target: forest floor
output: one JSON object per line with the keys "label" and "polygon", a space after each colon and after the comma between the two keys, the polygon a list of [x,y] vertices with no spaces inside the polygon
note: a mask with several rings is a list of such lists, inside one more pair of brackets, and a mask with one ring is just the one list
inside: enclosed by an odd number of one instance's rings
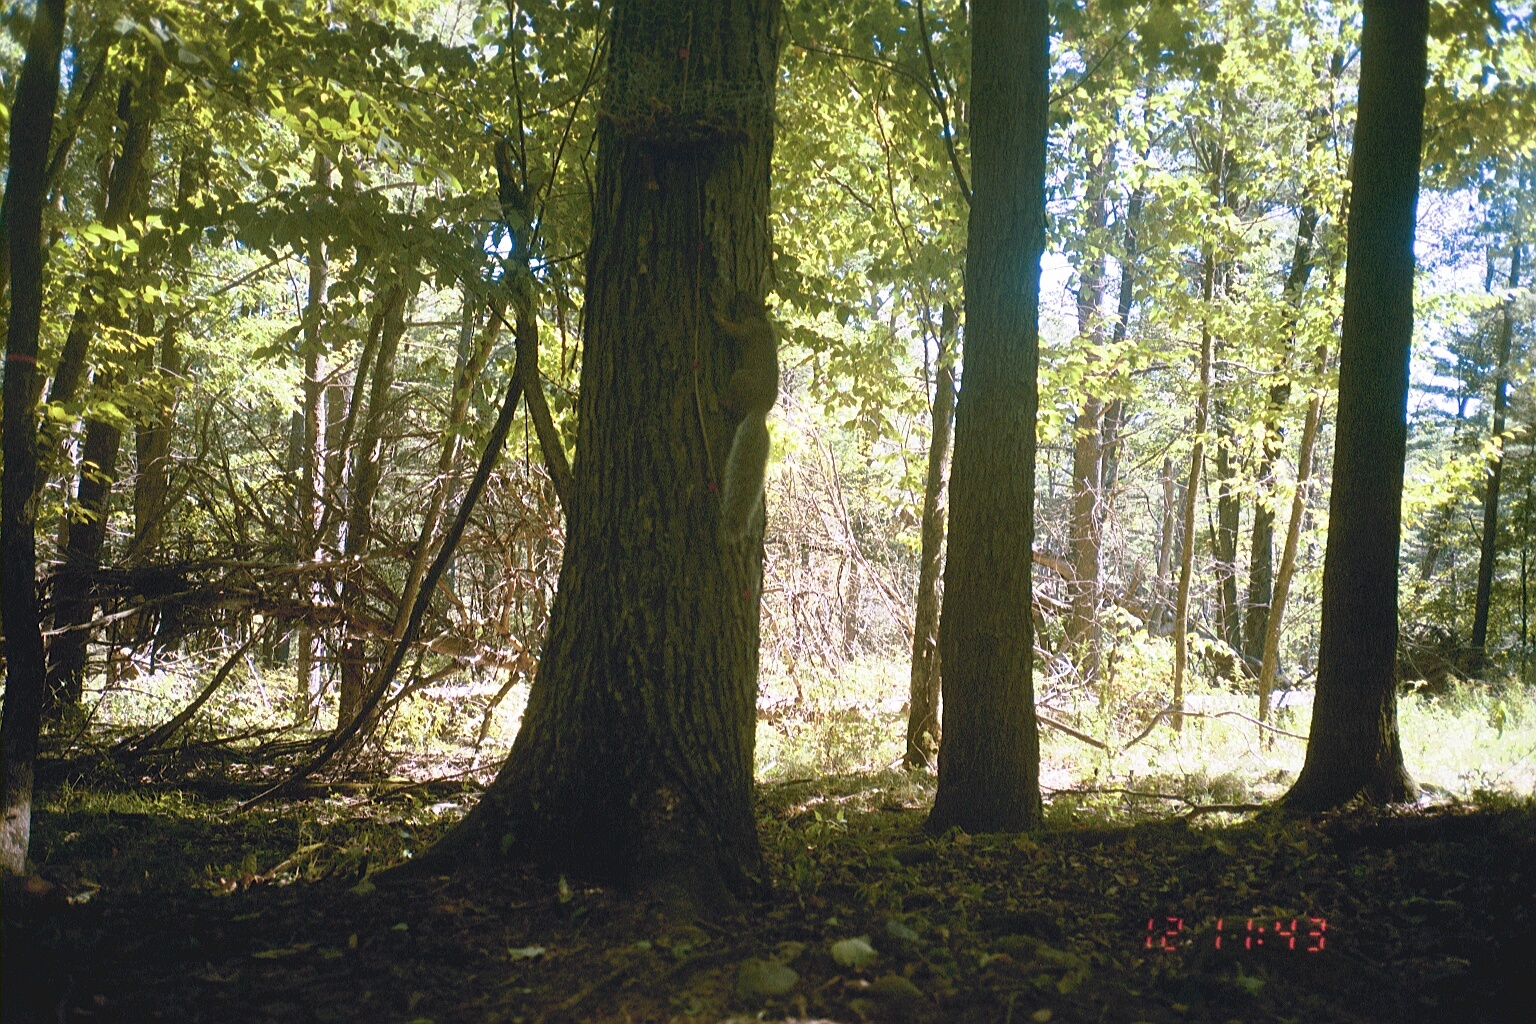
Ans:
{"label": "forest floor", "polygon": [[418,785],[402,779],[239,813],[218,786],[128,787],[89,773],[53,783],[34,824],[38,876],[7,880],[4,895],[4,1021],[140,1021],[601,1022],[760,1020],[1024,1022],[1530,1021],[1536,987],[1536,802],[1492,797],[1382,813],[1358,811],[1306,823],[1263,814],[1144,815],[1111,823],[1056,809],[1043,829],[1027,835],[924,834],[932,779],[889,772],[774,784],[759,790],[760,831],[774,889],[771,899],[689,921],[624,893],[518,868],[496,875],[397,882],[369,876],[432,842],[475,796],[470,780]]}

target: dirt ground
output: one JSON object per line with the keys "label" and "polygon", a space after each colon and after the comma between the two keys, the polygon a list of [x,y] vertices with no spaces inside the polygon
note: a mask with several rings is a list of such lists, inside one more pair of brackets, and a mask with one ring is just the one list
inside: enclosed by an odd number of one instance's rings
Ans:
{"label": "dirt ground", "polygon": [[[1123,823],[1057,824],[1028,836],[924,835],[925,787],[894,775],[795,783],[762,791],[759,821],[775,889],[772,900],[689,921],[617,892],[511,865],[503,874],[397,883],[369,878],[357,862],[297,871],[316,843],[291,806],[262,814],[203,814],[40,813],[34,834],[39,876],[5,882],[4,1021],[490,1022],[796,1020],[931,1022],[1197,1022],[1536,1021],[1536,808],[1529,803],[1390,814],[1352,813],[1313,823],[1219,815]],[[255,847],[270,853],[233,877],[214,868]],[[395,829],[415,843],[432,836]]]}

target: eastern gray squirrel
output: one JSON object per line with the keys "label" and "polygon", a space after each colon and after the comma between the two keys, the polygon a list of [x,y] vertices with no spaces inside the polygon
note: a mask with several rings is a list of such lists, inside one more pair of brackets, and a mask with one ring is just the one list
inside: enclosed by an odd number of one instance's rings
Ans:
{"label": "eastern gray squirrel", "polygon": [[751,516],[764,491],[766,465],[771,444],[765,418],[777,398],[779,379],[776,332],[764,309],[760,306],[741,321],[730,321],[715,311],[714,319],[728,337],[740,344],[739,364],[728,382],[723,404],[728,413],[739,418],[724,469],[721,491],[721,535],[727,542],[737,543],[745,539]]}

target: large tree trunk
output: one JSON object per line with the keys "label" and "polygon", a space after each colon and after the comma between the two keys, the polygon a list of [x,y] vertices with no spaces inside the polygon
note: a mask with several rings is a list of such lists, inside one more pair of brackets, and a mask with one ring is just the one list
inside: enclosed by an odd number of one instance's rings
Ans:
{"label": "large tree trunk", "polygon": [[504,862],[509,854],[701,901],[757,890],[762,858],[753,815],[753,759],[764,514],[758,498],[740,540],[723,531],[718,477],[738,426],[758,423],[759,407],[726,409],[728,381],[743,362],[743,347],[714,317],[738,322],[758,315],[771,268],[768,216],[779,6],[775,0],[657,0],[616,4],[609,33],[610,72],[599,130],[597,182],[587,272],[587,335],[582,359],[578,443],[564,558],[545,649],[515,744],[497,779],[473,812],[427,857],[427,863]]}
{"label": "large tree trunk", "polygon": [[3,204],[7,218],[5,243],[10,256],[11,306],[7,325],[3,393],[3,473],[0,477],[0,570],[5,582],[0,588],[0,625],[4,632],[7,671],[0,739],[3,756],[3,792],[0,802],[0,871],[24,873],[30,836],[33,777],[45,684],[45,667],[36,589],[36,557],[34,524],[38,434],[34,399],[43,284],[42,214],[46,164],[58,90],[65,15],[65,0],[39,0],[36,6],[25,59],[11,112],[10,165]]}
{"label": "large tree trunk", "polygon": [[904,761],[907,768],[932,767],[939,740],[940,668],[938,642],[940,560],[943,548],[945,512],[943,498],[952,432],[955,401],[953,356],[956,322],[953,306],[945,303],[935,361],[935,392],[921,528],[920,568],[915,607],[910,680],[909,710]]}
{"label": "large tree trunk", "polygon": [[1324,572],[1316,697],[1305,764],[1285,803],[1302,810],[1330,809],[1361,795],[1376,803],[1406,799],[1416,790],[1404,769],[1397,725],[1394,671],[1398,633],[1398,565],[1402,485],[1407,432],[1406,407],[1413,322],[1414,239],[1426,72],[1427,0],[1365,0],[1361,48],[1360,89],[1352,171],[1335,454]]}
{"label": "large tree trunk", "polygon": [[[1188,621],[1195,543],[1196,507],[1204,458],[1205,438],[1208,423],[1213,339],[1208,324],[1202,324],[1194,437],[1188,475],[1182,494],[1180,568],[1174,614],[1175,660],[1171,706],[1173,727],[1177,731],[1182,729],[1184,682],[1188,660]],[[1215,277],[1215,254],[1209,246],[1205,251],[1202,296],[1208,307],[1213,298]]]}
{"label": "large tree trunk", "polygon": [[[1258,487],[1251,538],[1249,579],[1243,633],[1243,654],[1252,664],[1262,662],[1273,588],[1274,467],[1282,440],[1281,421],[1292,391],[1287,365],[1295,341],[1293,329],[1281,368],[1281,381],[1270,388],[1259,464],[1256,477]],[[1318,215],[1314,207],[1306,206],[1300,214],[1293,257],[1284,289],[1294,317],[1313,266],[1312,250]]]}
{"label": "large tree trunk", "polygon": [[1031,583],[1036,437],[1040,260],[1045,242],[1044,180],[1047,119],[1048,17],[1046,0],[980,0],[972,5],[972,99],[973,188],[965,278],[967,324],[951,483],[951,514],[940,637],[944,709],[937,795],[928,825],[936,831],[957,825],[969,831],[1017,830],[1038,822],[1040,815],[1038,729],[1034,709]]}
{"label": "large tree trunk", "polygon": [[[1507,401],[1508,371],[1514,320],[1514,299],[1510,298],[1505,301],[1499,342],[1497,376],[1494,402],[1492,434],[1499,447],[1487,470],[1483,523],[1471,645],[1481,667],[1484,662],[1496,552],[1498,512],[1503,463],[1502,446]],[[1511,253],[1509,288],[1517,288],[1521,261],[1521,246],[1517,241]]]}
{"label": "large tree trunk", "polygon": [[[353,470],[348,485],[349,507],[343,552],[346,566],[342,590],[342,606],[349,617],[359,616],[365,611],[366,599],[361,583],[363,563],[373,540],[373,505],[382,477],[382,452],[384,432],[391,402],[399,343],[406,329],[405,310],[409,298],[415,294],[418,280],[413,270],[404,270],[399,281],[389,286],[379,299],[383,312],[382,332],[369,383],[368,410],[354,458]],[[340,657],[338,728],[342,728],[354,717],[364,698],[366,681],[366,638],[363,632],[350,628]]]}

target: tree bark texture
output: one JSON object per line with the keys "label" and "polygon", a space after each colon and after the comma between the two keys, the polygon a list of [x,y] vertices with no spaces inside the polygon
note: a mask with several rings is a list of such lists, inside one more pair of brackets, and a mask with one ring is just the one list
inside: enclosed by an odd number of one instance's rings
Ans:
{"label": "tree bark texture", "polygon": [[[1508,389],[1508,371],[1514,323],[1514,301],[1512,297],[1505,301],[1499,340],[1497,374],[1495,388],[1492,431],[1500,452],[1490,462],[1487,470],[1483,522],[1471,644],[1480,665],[1484,662],[1491,601],[1492,584],[1496,561],[1498,512],[1503,464],[1502,448]],[[1518,287],[1522,247],[1516,243],[1511,254],[1509,289]]]}
{"label": "tree bark texture", "polygon": [[[1188,662],[1188,620],[1194,556],[1196,507],[1204,456],[1209,411],[1213,338],[1208,323],[1202,325],[1194,436],[1188,476],[1182,495],[1180,568],[1174,614],[1175,660],[1171,705],[1172,711],[1171,722],[1176,732],[1181,730],[1185,676]],[[1208,307],[1213,298],[1215,278],[1215,255],[1208,247],[1204,255],[1202,296]]]}
{"label": "tree bark texture", "polygon": [[921,527],[921,548],[912,645],[909,708],[904,763],[907,768],[933,767],[939,740],[940,668],[938,642],[940,562],[944,543],[945,512],[943,499],[952,433],[955,402],[953,351],[956,324],[952,305],[945,304],[935,362],[935,393]]}
{"label": "tree bark texture", "polygon": [[42,224],[46,162],[59,87],[60,59],[65,17],[65,0],[38,0],[11,115],[10,165],[4,202],[7,218],[5,243],[10,257],[11,304],[6,333],[3,434],[4,464],[0,482],[0,625],[4,629],[7,672],[0,737],[3,760],[3,791],[0,795],[0,871],[24,873],[30,836],[33,777],[45,687],[45,668],[36,589],[35,506],[38,431],[35,410],[38,340],[42,310],[43,261]]}
{"label": "tree bark texture", "polygon": [[718,477],[742,412],[726,412],[726,387],[742,358],[742,345],[715,322],[713,313],[737,322],[758,310],[770,277],[769,190],[779,13],[777,0],[654,0],[615,4],[609,32],[609,73],[600,122],[577,442],[565,553],[545,647],[520,731],[499,776],[475,810],[428,857],[430,863],[503,860],[511,855],[704,903],[758,890],[762,860],[752,811],[763,521],[760,504],[738,543],[723,537]]}
{"label": "tree bark texture", "polygon": [[1375,803],[1406,799],[1416,790],[1404,769],[1397,725],[1394,671],[1398,634],[1398,567],[1402,486],[1407,432],[1406,405],[1413,324],[1414,239],[1426,74],[1427,0],[1365,0],[1361,48],[1360,90],[1352,167],[1337,422],[1328,537],[1325,556],[1316,696],[1305,764],[1285,803],[1302,811],[1336,807],[1361,794]]}
{"label": "tree bark texture", "polygon": [[1045,240],[1044,180],[1047,119],[1048,15],[1045,0],[981,0],[972,6],[972,94],[973,188],[965,278],[967,320],[951,482],[951,515],[940,637],[944,710],[937,795],[928,826],[936,831],[958,826],[970,831],[1020,830],[1040,818],[1038,729],[1034,710],[1031,581],[1036,437],[1040,260]]}
{"label": "tree bark texture", "polygon": [[1318,215],[1314,207],[1306,206],[1300,215],[1292,261],[1285,285],[1286,296],[1292,307],[1292,330],[1282,357],[1281,380],[1270,388],[1256,481],[1258,486],[1251,537],[1249,579],[1244,616],[1242,653],[1251,664],[1262,663],[1269,614],[1273,593],[1273,533],[1275,517],[1274,498],[1274,468],[1283,438],[1280,423],[1291,394],[1291,384],[1287,368],[1295,342],[1294,319],[1313,266],[1312,251]]}

